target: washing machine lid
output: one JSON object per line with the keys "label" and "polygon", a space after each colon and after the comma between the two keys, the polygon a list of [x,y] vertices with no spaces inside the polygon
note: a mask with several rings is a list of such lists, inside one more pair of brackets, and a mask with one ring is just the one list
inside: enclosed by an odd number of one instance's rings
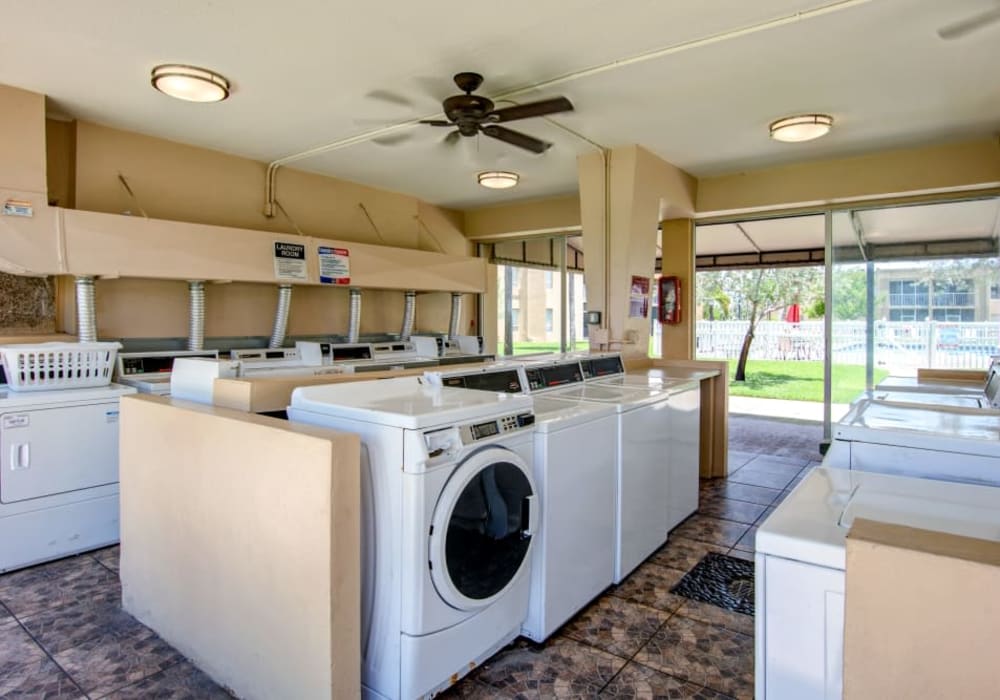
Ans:
{"label": "washing machine lid", "polygon": [[564,429],[589,423],[598,419],[617,414],[614,406],[605,404],[552,398],[543,395],[534,397],[534,410],[536,419],[535,428],[536,432],[545,433],[554,432]]}
{"label": "washing machine lid", "polygon": [[638,374],[636,375],[625,375],[602,380],[597,383],[611,386],[632,387],[643,387],[661,390],[668,394],[674,394],[699,388],[700,382],[692,379],[661,377],[650,375]]}
{"label": "washing machine lid", "polygon": [[636,386],[632,387],[620,386],[612,386],[599,382],[593,382],[547,394],[546,396],[554,399],[593,402],[612,405],[619,411],[629,410],[637,406],[666,400],[666,394],[662,389],[646,386]]}
{"label": "washing machine lid", "polygon": [[874,390],[866,393],[866,397],[882,402],[901,403],[922,406],[946,406],[971,409],[990,408],[987,400],[982,396],[959,394]]}
{"label": "washing machine lid", "polygon": [[291,407],[320,414],[410,429],[417,429],[441,425],[455,425],[479,418],[488,418],[520,411],[531,412],[532,398],[528,396],[446,387],[436,387],[424,381],[422,377],[414,376],[380,380],[300,387],[292,392]]}
{"label": "washing machine lid", "polygon": [[930,407],[913,404],[883,402],[865,398],[857,401],[841,421],[833,426],[833,439],[865,443],[869,443],[1000,457],[1000,412],[982,409],[975,410],[941,406]]}
{"label": "washing machine lid", "polygon": [[889,376],[876,385],[876,390],[916,392],[948,394],[983,395],[984,383],[980,381],[974,382],[968,382],[920,379],[913,377]]}
{"label": "washing machine lid", "polygon": [[1000,488],[986,486],[818,467],[808,474],[801,483],[757,529],[756,552],[835,569],[845,568],[845,539],[854,521],[859,518],[996,541],[1000,541]]}
{"label": "washing machine lid", "polygon": [[[717,370],[703,369],[693,369],[678,367],[671,367],[669,368],[650,368],[645,371],[646,376],[652,379],[673,379],[699,381],[719,376],[721,372]],[[641,376],[642,371],[626,376]]]}
{"label": "washing machine lid", "polygon": [[72,402],[95,402],[109,401],[125,395],[137,393],[137,388],[114,383],[106,386],[76,389],[63,389],[40,391],[13,391],[6,385],[0,385],[0,410],[15,409],[26,406],[39,406]]}

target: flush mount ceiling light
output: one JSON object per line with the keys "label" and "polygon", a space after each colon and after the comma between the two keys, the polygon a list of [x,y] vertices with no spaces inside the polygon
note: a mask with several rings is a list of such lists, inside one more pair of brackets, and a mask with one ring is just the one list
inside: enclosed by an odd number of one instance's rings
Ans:
{"label": "flush mount ceiling light", "polygon": [[230,85],[227,79],[209,70],[191,66],[176,64],[165,64],[154,67],[151,74],[152,86],[165,94],[178,99],[195,102],[218,102],[226,99],[230,93]]}
{"label": "flush mount ceiling light", "polygon": [[492,189],[504,189],[511,188],[517,185],[519,181],[519,176],[517,173],[504,171],[487,171],[477,174],[478,181],[481,186]]}
{"label": "flush mount ceiling light", "polygon": [[802,142],[812,140],[826,135],[832,129],[833,121],[832,116],[821,114],[808,114],[788,117],[777,120],[770,124],[769,129],[771,138],[782,142]]}

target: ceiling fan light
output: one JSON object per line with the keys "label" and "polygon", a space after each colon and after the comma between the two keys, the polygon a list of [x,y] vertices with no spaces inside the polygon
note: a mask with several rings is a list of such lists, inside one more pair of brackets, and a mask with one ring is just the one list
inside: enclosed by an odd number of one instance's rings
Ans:
{"label": "ceiling fan light", "polygon": [[225,77],[206,69],[178,64],[165,64],[154,67],[151,73],[151,83],[154,88],[167,95],[182,100],[194,102],[218,102],[226,99],[230,94],[230,83]]}
{"label": "ceiling fan light", "polygon": [[517,173],[505,171],[487,171],[478,173],[477,178],[480,185],[487,188],[494,189],[506,189],[511,188],[517,185],[519,181],[519,176]]}
{"label": "ceiling fan light", "polygon": [[802,142],[819,138],[829,133],[833,125],[833,117],[823,114],[809,114],[786,117],[772,122],[769,126],[770,135],[772,139],[784,142]]}

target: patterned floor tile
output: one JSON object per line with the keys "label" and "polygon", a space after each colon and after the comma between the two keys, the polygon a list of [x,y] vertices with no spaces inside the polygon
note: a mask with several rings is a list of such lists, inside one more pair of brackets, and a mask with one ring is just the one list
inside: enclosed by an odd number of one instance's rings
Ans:
{"label": "patterned floor tile", "polygon": [[435,697],[441,700],[515,700],[516,696],[471,678],[465,678]]}
{"label": "patterned floor tile", "polygon": [[766,506],[740,501],[718,497],[707,501],[700,505],[699,514],[711,517],[733,521],[746,524],[752,524],[765,512]]}
{"label": "patterned floor tile", "polygon": [[668,675],[631,661],[605,688],[600,694],[600,698],[613,698],[643,700],[726,700],[730,697],[709,689]]}
{"label": "patterned floor tile", "polygon": [[749,552],[755,552],[755,538],[757,530],[757,526],[753,526],[738,540],[734,546],[735,549],[742,550]]}
{"label": "patterned floor tile", "polygon": [[668,613],[611,595],[606,595],[591,605],[564,627],[561,633],[565,636],[591,645],[610,653],[629,658],[644,644],[649,640],[669,617]]}
{"label": "patterned floor tile", "polygon": [[753,694],[753,658],[754,646],[753,637],[710,625],[676,614],[666,624],[637,654],[634,661],[666,673],[738,698],[751,698]]}
{"label": "patterned floor tile", "polygon": [[0,602],[0,627],[9,622],[13,621],[13,617],[11,612]]}
{"label": "patterned floor tile", "polygon": [[734,547],[727,552],[728,556],[739,558],[749,561],[753,562],[755,559],[753,552],[737,549]]}
{"label": "patterned floor tile", "polygon": [[55,609],[47,610],[24,619],[23,624],[35,638],[49,653],[54,655],[83,643],[94,637],[141,637],[150,631],[122,609],[117,601],[100,600],[95,602],[85,601]]}
{"label": "patterned floor tile", "polygon": [[7,700],[72,700],[86,698],[80,689],[47,655],[41,658],[20,666],[12,672],[0,674],[0,698]]}
{"label": "patterned floor tile", "polygon": [[523,699],[594,697],[606,685],[625,664],[627,660],[565,638],[556,637],[543,646],[517,645],[502,651],[484,664],[475,676],[477,680]]}
{"label": "patterned floor tile", "polygon": [[709,552],[726,553],[726,547],[719,546],[693,540],[671,534],[667,543],[651,556],[650,561],[659,565],[680,570],[685,572],[689,570]]}
{"label": "patterned floor tile", "polygon": [[759,466],[768,469],[772,469],[777,473],[785,473],[790,470],[796,472],[800,470],[808,464],[810,460],[805,458],[801,458],[794,456],[782,456],[766,454],[757,454],[746,466],[758,467]]}
{"label": "patterned floor tile", "polygon": [[[230,700],[233,696],[188,662],[184,661],[172,666],[163,671],[150,676],[137,683],[104,696],[105,700],[145,700],[149,698],[160,700]],[[471,697],[467,695],[455,697]]]}
{"label": "patterned floor tile", "polygon": [[730,482],[740,483],[772,489],[784,489],[790,482],[794,475],[791,474],[787,475],[775,474],[770,472],[754,471],[744,467],[728,476]]}
{"label": "patterned floor tile", "polygon": [[733,471],[741,467],[759,455],[756,453],[730,449],[728,452],[728,458],[727,462],[729,471]]}
{"label": "patterned floor tile", "polygon": [[19,617],[25,617],[47,609],[57,608],[81,600],[120,600],[120,587],[117,576],[89,556],[83,555],[41,565],[0,576],[0,601]]}
{"label": "patterned floor tile", "polygon": [[118,572],[120,559],[120,545],[113,546],[92,552],[92,556],[100,563],[112,571]]}
{"label": "patterned floor tile", "polygon": [[729,481],[723,481],[717,489],[717,493],[723,497],[736,500],[740,500],[767,506],[772,504],[781,492],[779,489],[774,489],[745,484]]}
{"label": "patterned floor tile", "polygon": [[701,515],[695,515],[673,531],[677,536],[717,545],[731,547],[741,538],[748,528],[746,525]]}
{"label": "patterned floor tile", "polygon": [[718,606],[694,600],[690,600],[678,610],[677,614],[715,626],[752,636],[754,632],[754,620],[753,616],[727,610]]}
{"label": "patterned floor tile", "polygon": [[55,659],[91,697],[98,697],[127,686],[163,670],[184,659],[179,653],[147,629],[143,635],[110,633],[92,638],[81,644],[54,655]]}
{"label": "patterned floor tile", "polygon": [[13,621],[0,627],[0,678],[4,677],[17,667],[26,664],[39,661],[45,658],[45,654],[41,647],[37,645],[27,632],[17,623]]}
{"label": "patterned floor tile", "polygon": [[668,568],[652,563],[647,562],[636,569],[619,585],[610,591],[610,595],[669,613],[675,611],[686,599],[669,592],[682,579],[686,572]]}

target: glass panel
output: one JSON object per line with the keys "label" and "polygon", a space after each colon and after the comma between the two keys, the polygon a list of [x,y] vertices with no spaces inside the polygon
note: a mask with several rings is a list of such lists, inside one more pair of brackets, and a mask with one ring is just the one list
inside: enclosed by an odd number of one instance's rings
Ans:
{"label": "glass panel", "polygon": [[518,571],[530,545],[530,537],[522,533],[528,526],[528,497],[532,495],[531,486],[524,473],[515,465],[503,461],[484,468],[471,480],[458,499],[446,532],[445,548],[447,571],[456,588],[468,598],[480,600],[489,598],[503,589]]}

